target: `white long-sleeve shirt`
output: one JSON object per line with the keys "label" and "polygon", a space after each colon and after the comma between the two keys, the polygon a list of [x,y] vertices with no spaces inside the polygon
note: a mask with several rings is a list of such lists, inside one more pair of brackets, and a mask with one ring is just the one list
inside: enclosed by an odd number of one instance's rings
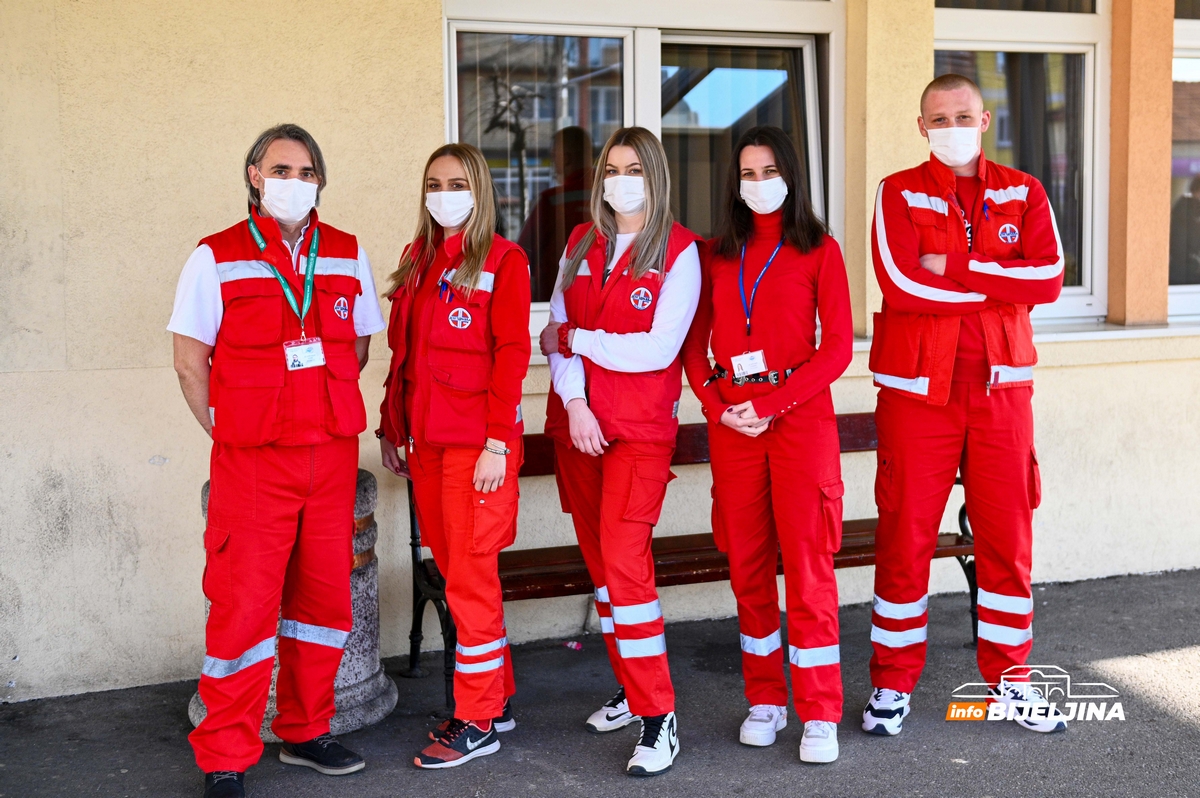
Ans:
{"label": "white long-sleeve shirt", "polygon": [[[598,365],[613,371],[636,373],[660,370],[670,365],[678,355],[698,306],[701,283],[701,273],[698,250],[694,242],[677,257],[661,285],[650,332],[619,334],[601,330],[575,329],[572,346],[574,357],[566,358],[554,351],[548,355],[553,387],[565,404],[573,399],[585,397],[586,380],[582,357],[586,356]],[[558,323],[568,322],[562,290],[562,273],[568,259],[565,250],[560,260],[559,274],[550,302],[550,319]],[[611,269],[633,242],[637,234],[617,234],[613,255],[605,269]]]}

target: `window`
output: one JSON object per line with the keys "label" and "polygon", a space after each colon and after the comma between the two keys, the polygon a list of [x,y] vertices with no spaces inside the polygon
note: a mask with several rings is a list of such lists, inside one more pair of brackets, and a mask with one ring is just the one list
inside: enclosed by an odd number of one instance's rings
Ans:
{"label": "window", "polygon": [[1083,207],[1082,203],[1084,55],[1059,53],[939,50],[935,55],[935,74],[955,72],[969,77],[981,87],[985,108],[992,113],[992,124],[984,134],[983,147],[988,159],[1031,173],[1044,184],[1056,217],[1065,257],[1064,286],[1082,286],[1083,234]]}
{"label": "window", "polygon": [[[936,0],[935,7],[940,8],[974,9],[1016,11],[1039,11],[1081,13],[1095,13],[1095,0]],[[1182,0],[1177,0],[1177,4]]]}
{"label": "window", "polygon": [[744,131],[759,125],[776,125],[789,133],[807,173],[801,178],[819,215],[824,215],[819,134],[814,69],[810,38],[799,42],[773,42],[771,46],[743,46],[739,40],[729,45],[717,39],[701,41],[667,37],[661,47],[661,134],[672,176],[672,208],[680,222],[705,238],[714,235],[734,144]]}
{"label": "window", "polygon": [[1175,0],[1175,11],[1174,15],[1176,19],[1200,19],[1200,0]]}
{"label": "window", "polygon": [[532,299],[537,302],[549,300],[557,274],[559,260],[573,227],[590,219],[588,210],[595,156],[611,133],[623,124],[625,109],[625,41],[620,37],[549,35],[457,30],[454,39],[454,105],[452,138],[478,146],[487,158],[497,190],[500,233],[523,246],[530,258]]}
{"label": "window", "polygon": [[1172,162],[1170,232],[1169,293],[1169,314],[1174,317],[1200,315],[1200,55],[1179,57],[1178,53],[1172,67],[1173,87]]}

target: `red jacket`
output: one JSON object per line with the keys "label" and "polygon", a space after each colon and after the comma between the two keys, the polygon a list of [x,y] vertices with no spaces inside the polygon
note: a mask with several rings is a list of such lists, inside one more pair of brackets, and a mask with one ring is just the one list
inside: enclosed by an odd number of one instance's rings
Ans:
{"label": "red jacket", "polygon": [[[483,448],[487,437],[509,442],[523,434],[520,399],[531,353],[529,329],[530,291],[528,260],[519,246],[496,235],[474,292],[446,289],[424,306],[429,310],[418,322],[418,341],[407,340],[412,302],[423,280],[448,280],[462,260],[461,233],[439,244],[434,263],[419,265],[408,282],[393,293],[388,338],[392,353],[381,411],[381,433],[392,443],[399,446],[416,437],[435,446]],[[416,396],[405,397],[404,368],[408,357],[427,358],[415,368],[418,382]],[[415,419],[406,418],[405,399],[422,401],[423,406],[414,408]]]}
{"label": "red jacket", "polygon": [[253,218],[267,245],[261,251],[244,220],[199,242],[212,248],[220,279],[224,310],[212,358],[210,401],[213,411],[213,440],[230,446],[307,445],[360,434],[366,427],[365,409],[358,385],[359,365],[355,350],[354,299],[362,291],[357,276],[358,245],[355,237],[319,221],[315,209],[299,246],[303,268],[313,234],[319,232],[312,305],[305,322],[305,336],[321,338],[327,365],[292,371],[286,368],[282,344],[300,338],[300,323],[268,265],[273,265],[290,285],[299,306],[303,303],[304,275],[296,271],[276,221],[253,212]]}
{"label": "red jacket", "polygon": [[[978,312],[982,322],[993,388],[1032,385],[1032,367],[1037,361],[1029,315],[1032,306],[1056,300],[1063,282],[1064,256],[1051,207],[1041,182],[1026,173],[988,161],[981,153],[978,170],[981,187],[976,209],[959,209],[953,172],[934,157],[920,166],[888,176],[878,187],[872,233],[873,263],[883,295],[882,313],[875,314],[870,366],[877,384],[942,406],[948,399],[962,314]],[[919,257],[925,254],[947,254],[945,276],[937,276],[920,266]],[[973,242],[969,249],[964,216],[973,221]]]}
{"label": "red jacket", "polygon": [[[738,285],[740,255],[707,257],[698,309],[681,354],[689,382],[710,421],[717,422],[726,408],[752,399],[759,418],[778,416],[797,408],[833,415],[829,387],[851,363],[853,339],[852,312],[846,271],[840,248],[832,237],[827,237],[806,255],[785,243],[759,285],[753,304],[751,334],[746,336],[745,314]],[[782,210],[754,217],[755,227],[747,246],[744,282],[748,302],[757,278],[782,236]],[[776,385],[764,383],[733,384],[732,356],[763,349],[769,371],[795,370]],[[717,364],[730,375],[705,385],[713,371],[708,356],[710,345]],[[821,324],[821,344],[817,348],[816,327],[818,316]]]}
{"label": "red jacket", "polygon": [[[616,263],[607,281],[602,282],[608,244],[599,234],[581,266],[577,278],[563,294],[568,322],[579,328],[619,334],[642,333],[651,331],[658,296],[663,280],[680,254],[700,238],[676,222],[670,234],[663,271],[652,270],[636,281],[632,279],[627,268],[636,243]],[[628,373],[608,370],[583,357],[588,403],[600,426],[606,441],[620,440],[674,443],[678,427],[678,409],[682,386],[682,363],[677,355],[667,368],[652,372]],[[545,433],[565,444],[570,444],[569,419],[561,399],[554,389],[549,392]],[[567,252],[571,252],[592,226],[588,224],[576,227],[569,239]]]}

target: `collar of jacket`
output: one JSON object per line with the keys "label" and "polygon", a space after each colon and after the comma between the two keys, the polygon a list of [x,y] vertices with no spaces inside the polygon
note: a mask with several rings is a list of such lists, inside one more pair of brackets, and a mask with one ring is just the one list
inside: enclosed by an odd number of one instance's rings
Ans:
{"label": "collar of jacket", "polygon": [[[946,166],[931,153],[928,162],[928,167],[938,184],[943,197],[954,193],[956,188],[956,176],[950,167]],[[981,150],[978,160],[977,172],[975,176],[979,178],[982,184],[986,185],[988,162],[985,153]]]}

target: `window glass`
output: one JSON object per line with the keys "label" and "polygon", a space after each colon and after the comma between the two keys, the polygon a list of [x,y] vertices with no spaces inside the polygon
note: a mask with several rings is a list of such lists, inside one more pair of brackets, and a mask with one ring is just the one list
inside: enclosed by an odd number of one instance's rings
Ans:
{"label": "window glass", "polygon": [[983,136],[983,150],[989,159],[1030,173],[1043,183],[1054,211],[1065,256],[1064,285],[1082,286],[1083,187],[1084,82],[1085,56],[1079,54],[970,51],[936,51],[935,74],[956,73],[969,77],[981,87],[985,108],[992,113],[992,123]]}
{"label": "window glass", "polygon": [[1173,63],[1173,105],[1170,258],[1169,282],[1173,285],[1200,285],[1200,58],[1174,58]]}
{"label": "window glass", "polygon": [[[672,209],[680,223],[704,237],[713,236],[735,141],[749,128],[760,125],[777,125],[787,132],[796,145],[803,168],[810,169],[806,136],[807,124],[801,48],[749,47],[699,44],[663,44],[662,49],[662,138],[670,165]],[[807,173],[800,179],[806,190],[809,185]]]}
{"label": "window glass", "polygon": [[1200,0],[1175,0],[1175,11],[1174,16],[1178,19],[1200,19]]}
{"label": "window glass", "polygon": [[[1095,13],[1095,0],[936,0],[935,7],[942,8],[988,9],[995,10],[1069,12],[1074,13]],[[1181,0],[1177,0],[1177,6]]]}
{"label": "window glass", "polygon": [[623,124],[623,39],[611,38],[463,32],[457,33],[457,139],[478,146],[487,158],[498,193],[499,233],[521,245],[530,257],[532,300],[549,301],[556,278],[559,260],[573,226],[590,220],[589,206],[594,160],[607,138]]}

